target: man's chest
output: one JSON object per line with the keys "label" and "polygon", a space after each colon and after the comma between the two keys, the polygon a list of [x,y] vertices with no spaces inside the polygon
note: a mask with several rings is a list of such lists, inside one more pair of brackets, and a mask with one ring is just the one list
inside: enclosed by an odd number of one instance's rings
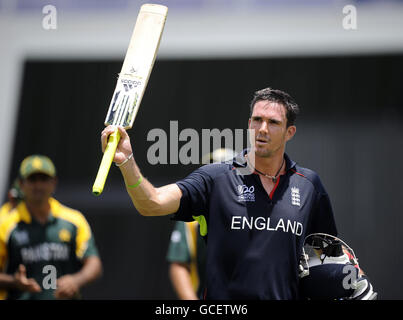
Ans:
{"label": "man's chest", "polygon": [[44,225],[36,224],[28,224],[22,223],[11,233],[9,241],[9,253],[13,258],[17,259],[24,264],[31,264],[40,262],[59,261],[67,261],[74,249],[75,230],[71,227],[73,226],[56,223]]}
{"label": "man's chest", "polygon": [[211,194],[208,226],[210,239],[223,244],[228,242],[237,243],[238,248],[245,246],[253,239],[259,239],[265,241],[269,239],[274,243],[285,241],[295,242],[297,239],[304,238],[310,223],[315,204],[315,194],[311,186],[305,185],[292,177],[282,176],[268,193],[256,174],[244,177],[237,177],[221,181],[217,181]]}

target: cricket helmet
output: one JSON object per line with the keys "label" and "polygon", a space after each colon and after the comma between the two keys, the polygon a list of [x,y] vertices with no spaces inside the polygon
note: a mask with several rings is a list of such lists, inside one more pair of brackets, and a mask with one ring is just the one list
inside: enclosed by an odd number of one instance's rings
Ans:
{"label": "cricket helmet", "polygon": [[305,239],[299,266],[300,287],[299,285],[301,298],[312,300],[375,300],[377,297],[377,293],[373,291],[372,285],[369,281],[368,277],[360,272],[358,261],[352,248],[346,244],[343,240],[331,235],[322,233],[309,234]]}

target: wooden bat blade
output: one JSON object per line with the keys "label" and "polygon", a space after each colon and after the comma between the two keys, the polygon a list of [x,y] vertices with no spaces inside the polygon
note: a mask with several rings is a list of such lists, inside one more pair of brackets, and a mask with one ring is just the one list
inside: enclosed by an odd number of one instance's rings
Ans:
{"label": "wooden bat blade", "polygon": [[168,8],[161,5],[146,4],[141,7],[134,29],[126,55],[109,108],[105,121],[105,125],[122,125],[126,130],[132,127],[148,82],[155,60],[159,45],[165,23]]}
{"label": "wooden bat blade", "polygon": [[[123,126],[126,130],[132,128],[136,116],[150,76],[155,60],[164,27],[168,9],[166,6],[151,4],[144,4],[140,9],[129,45],[117,83],[107,114],[104,124],[109,125]],[[117,129],[114,134],[109,137],[107,146],[102,159],[93,188],[93,194],[98,195],[102,193],[116,150],[120,137]]]}

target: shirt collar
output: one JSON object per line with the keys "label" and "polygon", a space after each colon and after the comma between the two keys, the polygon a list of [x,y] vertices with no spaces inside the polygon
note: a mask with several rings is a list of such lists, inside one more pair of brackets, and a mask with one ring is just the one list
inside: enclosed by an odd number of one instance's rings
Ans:
{"label": "shirt collar", "polygon": [[[27,208],[25,201],[21,201],[21,202],[16,208],[20,216],[21,220],[28,224],[32,223],[32,217]],[[55,221],[56,219],[55,214],[57,217],[57,215],[60,211],[60,204],[57,200],[53,198],[49,198],[50,210],[48,218],[48,222],[51,223]]]}
{"label": "shirt collar", "polygon": [[285,152],[284,155],[284,156],[286,164],[286,171],[290,170],[291,169],[295,168],[296,164],[296,162],[291,159]]}

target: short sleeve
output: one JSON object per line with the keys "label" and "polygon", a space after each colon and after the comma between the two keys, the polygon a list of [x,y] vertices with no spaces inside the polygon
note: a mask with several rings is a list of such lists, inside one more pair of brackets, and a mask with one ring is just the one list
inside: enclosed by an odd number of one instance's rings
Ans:
{"label": "short sleeve", "polygon": [[209,196],[214,183],[214,178],[218,175],[228,170],[228,164],[216,163],[207,165],[206,165],[194,171],[184,179],[177,182],[176,183],[182,192],[182,196],[180,202],[180,206],[178,210],[173,216],[173,220],[179,220],[189,222],[194,220],[192,216],[208,215],[209,211]]}
{"label": "short sleeve", "polygon": [[94,237],[92,235],[87,242],[87,247],[84,253],[83,258],[84,259],[90,256],[99,256],[99,254],[96,246]]}
{"label": "short sleeve", "polygon": [[333,211],[329,197],[327,193],[318,193],[315,207],[312,216],[312,220],[311,224],[310,233],[326,233],[332,235],[337,236],[337,229],[334,216]]}
{"label": "short sleeve", "polygon": [[77,217],[75,222],[77,227],[76,246],[76,255],[79,259],[83,259],[88,257],[94,255],[98,256],[98,251],[95,244],[94,238],[89,225],[84,216],[80,213]]}
{"label": "short sleeve", "polygon": [[167,254],[167,261],[171,263],[173,262],[188,263],[190,262],[190,254],[187,241],[186,232],[186,227],[184,222],[178,221],[175,225],[174,229],[171,235],[170,241]]}

